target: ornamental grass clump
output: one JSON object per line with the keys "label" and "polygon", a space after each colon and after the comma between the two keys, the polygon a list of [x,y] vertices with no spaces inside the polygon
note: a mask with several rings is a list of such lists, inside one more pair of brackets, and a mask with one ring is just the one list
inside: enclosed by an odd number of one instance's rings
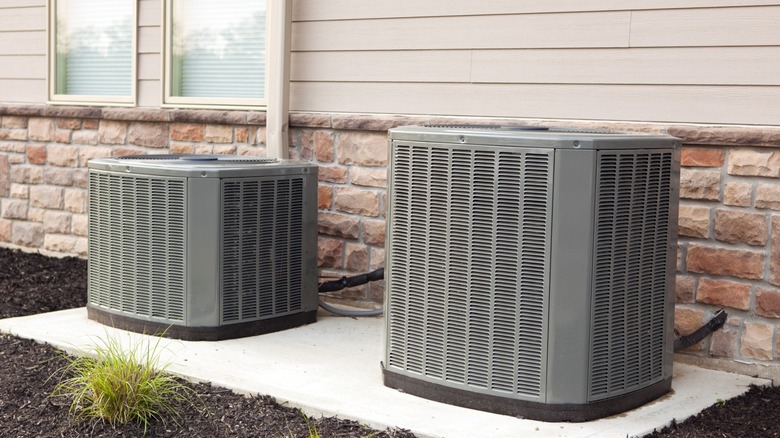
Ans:
{"label": "ornamental grass clump", "polygon": [[165,373],[167,365],[159,367],[159,338],[154,342],[138,342],[125,351],[117,340],[109,338],[94,348],[93,355],[67,358],[69,363],[60,370],[62,378],[53,391],[53,396],[71,398],[69,413],[74,420],[102,420],[114,425],[136,422],[142,424],[145,434],[152,421],[158,420],[166,424],[170,420],[177,424],[180,417],[176,407],[182,404],[192,404],[196,393],[172,375]]}

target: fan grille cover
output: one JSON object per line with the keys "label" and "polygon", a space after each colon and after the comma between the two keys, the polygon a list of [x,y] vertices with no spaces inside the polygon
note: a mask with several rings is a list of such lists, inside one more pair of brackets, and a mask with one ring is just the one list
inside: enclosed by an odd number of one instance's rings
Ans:
{"label": "fan grille cover", "polygon": [[185,321],[185,278],[186,182],[180,178],[151,178],[147,176],[117,175],[102,173],[89,173],[89,231],[88,235],[89,265],[89,302],[131,314],[181,323]]}
{"label": "fan grille cover", "polygon": [[595,400],[629,392],[647,384],[661,380],[664,372],[665,324],[669,229],[672,153],[613,153],[600,153],[596,207],[597,227],[594,252],[593,327],[590,366],[590,397]]}
{"label": "fan grille cover", "polygon": [[300,311],[302,306],[303,216],[303,178],[278,180],[245,179],[224,181],[222,186],[223,200],[222,216],[221,285],[223,292],[221,322],[225,324],[258,319]]}
{"label": "fan grille cover", "polygon": [[389,250],[393,255],[388,313],[393,322],[389,327],[388,364],[410,372],[470,387],[538,398],[542,389],[544,320],[547,284],[546,277],[550,238],[549,209],[552,155],[550,151],[470,150],[403,144],[393,149],[392,238]]}

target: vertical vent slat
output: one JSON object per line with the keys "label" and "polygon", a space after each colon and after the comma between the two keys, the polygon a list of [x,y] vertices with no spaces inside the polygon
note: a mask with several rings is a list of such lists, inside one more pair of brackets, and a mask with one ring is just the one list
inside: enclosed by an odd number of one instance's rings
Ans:
{"label": "vertical vent slat", "polygon": [[548,285],[546,271],[549,258],[552,169],[552,153],[547,151],[537,153],[510,151],[500,148],[398,143],[392,149],[390,216],[390,239],[388,243],[388,365],[408,373],[448,382],[452,385],[539,399],[542,391],[544,318]]}
{"label": "vertical vent slat", "polygon": [[597,224],[594,252],[594,279],[591,351],[590,399],[597,400],[626,393],[663,378],[665,306],[666,296],[670,221],[672,152],[622,151],[599,153],[596,216]]}
{"label": "vertical vent slat", "polygon": [[302,177],[280,179],[258,178],[229,178],[222,181],[222,201],[221,224],[222,242],[220,263],[222,299],[221,323],[228,324],[260,320],[282,316],[302,310],[303,280],[303,250],[304,182]]}
{"label": "vertical vent slat", "polygon": [[185,185],[183,180],[96,172],[89,172],[89,253],[88,300],[91,304],[125,312],[137,316],[162,319],[168,322],[184,322],[185,284]]}

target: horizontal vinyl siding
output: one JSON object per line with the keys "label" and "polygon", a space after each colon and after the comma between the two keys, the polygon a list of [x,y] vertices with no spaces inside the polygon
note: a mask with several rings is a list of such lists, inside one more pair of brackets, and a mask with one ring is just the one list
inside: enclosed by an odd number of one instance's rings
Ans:
{"label": "horizontal vinyl siding", "polygon": [[46,84],[46,80],[26,79],[0,79],[0,102],[18,103],[25,104],[40,104],[45,102],[47,98]]}
{"label": "horizontal vinyl siding", "polygon": [[601,13],[570,13],[539,15],[505,15],[462,17],[441,17],[311,22],[294,23],[292,30],[292,45],[295,51],[345,50],[413,50],[432,49],[447,50],[530,47],[538,48],[591,47],[627,47],[631,16],[630,12],[605,12]]}
{"label": "horizontal vinyl siding", "polygon": [[780,46],[770,47],[642,48],[634,49],[574,49],[552,50],[487,50],[474,52],[471,74],[472,82],[483,83],[638,84],[651,85],[780,85]]}
{"label": "horizontal vinyl siding", "polygon": [[161,101],[161,80],[146,80],[139,80],[138,85],[138,96],[137,105],[140,107],[160,107]]}
{"label": "horizontal vinyl siding", "polygon": [[162,5],[161,0],[138,0],[138,42],[137,46],[138,54],[137,103],[138,107],[160,107],[162,102],[161,76],[162,72],[161,62],[162,40]]}
{"label": "horizontal vinyl siding", "polygon": [[631,47],[718,46],[780,46],[780,5],[770,7],[730,8],[700,10],[680,10],[640,11],[632,13],[631,40]]}
{"label": "horizontal vinyl siding", "polygon": [[45,80],[47,72],[47,64],[45,56],[29,55],[18,56],[14,55],[0,55],[0,63],[2,63],[2,67],[0,71],[3,79],[12,79],[23,80],[30,79]]}
{"label": "horizontal vinyl siding", "polygon": [[[364,0],[293,0],[291,110],[304,111],[594,119],[780,125],[780,1],[672,0],[554,0],[543,2],[527,0],[498,0],[487,2],[440,0],[400,0],[392,2],[368,2]],[[46,3],[42,0],[0,0],[0,103],[42,103],[46,101]],[[138,0],[138,106],[161,106],[161,0]]]}
{"label": "horizontal vinyl siding", "polygon": [[[46,46],[46,31],[4,32],[0,31],[0,56],[15,55],[34,55],[41,56],[45,58],[47,49]],[[0,69],[0,76],[2,76],[2,69]]]}
{"label": "horizontal vinyl siding", "polygon": [[555,49],[481,50],[477,51],[457,50],[373,51],[345,52],[337,51],[315,52],[296,52],[292,54],[292,81],[365,82],[399,82],[565,84],[728,85],[752,84],[757,85],[780,85],[780,46],[774,47],[663,48],[619,49]]}
{"label": "horizontal vinyl siding", "polygon": [[0,9],[8,8],[25,7],[43,7],[47,4],[45,0],[0,0]]}
{"label": "horizontal vinyl siding", "polygon": [[36,7],[0,8],[0,29],[2,32],[25,31],[45,31],[46,27],[46,8],[41,6]]}
{"label": "horizontal vinyl siding", "polygon": [[457,50],[443,51],[421,50],[423,51],[376,51],[342,52],[335,51],[319,52],[294,52],[291,56],[291,81],[364,82],[459,82],[463,83],[471,81],[470,68],[472,55],[470,51]]}
{"label": "horizontal vinyl siding", "polygon": [[624,11],[663,9],[716,8],[722,7],[776,5],[778,1],[692,0],[549,0],[544,1],[534,0],[498,0],[484,1],[462,0],[399,0],[383,2],[360,0],[293,0],[293,21],[315,21],[390,18],[494,15],[505,14],[535,14],[565,12]]}
{"label": "horizontal vinyl siding", "polygon": [[514,0],[487,2],[423,0],[376,3],[359,0],[294,0],[292,38],[291,109],[301,111],[595,119],[740,124],[780,124],[780,2],[696,1],[597,1],[581,0],[541,2]]}
{"label": "horizontal vinyl siding", "polygon": [[769,125],[777,125],[780,118],[780,87],[762,86],[745,87],[731,86],[567,85],[535,84],[464,84],[401,83],[295,82],[291,84],[291,105],[296,110],[304,109],[308,111],[401,114],[439,114],[443,115],[616,120],[635,121],[710,123],[743,123]]}
{"label": "horizontal vinyl siding", "polygon": [[158,53],[141,53],[138,57],[138,80],[159,80],[161,71],[161,55]]}
{"label": "horizontal vinyl siding", "polygon": [[46,48],[46,10],[44,1],[20,1],[0,0],[0,102],[31,104],[46,102],[46,77],[47,71]]}

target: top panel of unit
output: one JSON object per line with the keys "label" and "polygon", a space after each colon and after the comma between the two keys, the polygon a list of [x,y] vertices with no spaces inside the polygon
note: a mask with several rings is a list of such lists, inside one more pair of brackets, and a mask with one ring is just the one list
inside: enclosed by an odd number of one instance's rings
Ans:
{"label": "top panel of unit", "polygon": [[277,176],[303,174],[317,174],[317,166],[308,162],[249,156],[205,154],[151,154],[149,155],[133,155],[114,158],[99,158],[88,161],[88,169],[128,173],[176,177],[240,177]]}
{"label": "top panel of unit", "polygon": [[433,125],[429,126],[408,126],[391,129],[388,133],[392,141],[407,141],[451,144],[568,149],[609,150],[632,149],[670,149],[681,145],[681,140],[671,136],[659,134],[629,133],[614,131],[571,128],[530,126],[472,125]]}

